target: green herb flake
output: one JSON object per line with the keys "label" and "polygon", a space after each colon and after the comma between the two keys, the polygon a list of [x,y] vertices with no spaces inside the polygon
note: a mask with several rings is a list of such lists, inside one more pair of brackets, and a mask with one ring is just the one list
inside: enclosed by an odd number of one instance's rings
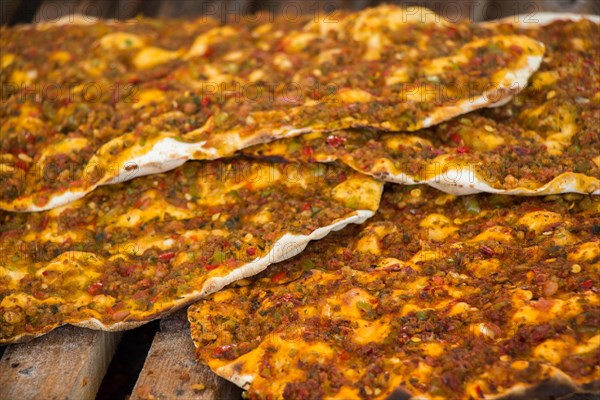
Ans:
{"label": "green herb flake", "polygon": [[372,306],[369,302],[362,300],[361,300],[356,303],[356,306],[361,310],[368,313],[374,310]]}

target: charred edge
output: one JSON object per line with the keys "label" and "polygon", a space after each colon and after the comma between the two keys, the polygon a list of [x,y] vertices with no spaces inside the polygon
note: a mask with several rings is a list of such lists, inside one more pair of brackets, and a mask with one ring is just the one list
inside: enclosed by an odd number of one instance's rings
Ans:
{"label": "charred edge", "polygon": [[597,380],[593,381],[582,386],[585,391],[595,392],[594,393],[600,394],[600,380]]}
{"label": "charred edge", "polygon": [[412,398],[411,394],[401,389],[397,388],[385,399],[388,400],[409,400]]}
{"label": "charred edge", "polygon": [[[546,400],[550,399],[561,400],[595,400],[600,399],[600,379],[581,386],[583,391],[578,390],[571,382],[561,381],[554,379],[548,379],[517,393],[510,393],[504,396],[499,397],[498,400]],[[411,400],[414,396],[402,389],[396,388],[385,400]]]}
{"label": "charred edge", "polygon": [[244,362],[243,361],[238,361],[231,365],[232,370],[236,373],[241,375],[244,364]]}
{"label": "charred edge", "polygon": [[558,380],[551,378],[543,381],[536,385],[528,388],[518,393],[513,393],[500,397],[499,400],[537,400],[554,399],[575,394],[578,390],[572,383]]}
{"label": "charred edge", "polygon": [[241,153],[237,155],[239,155],[246,159],[255,160],[266,161],[266,162],[278,164],[283,163],[290,163],[294,162],[293,160],[285,158],[284,156],[266,155],[258,155]]}
{"label": "charred edge", "polygon": [[[366,130],[373,131],[381,133],[397,133],[397,130],[390,128],[386,128],[380,125],[389,121],[386,120],[380,123],[376,123],[372,124],[358,122],[353,124],[347,129],[355,131]],[[339,129],[344,129],[343,127]]]}
{"label": "charred edge", "polygon": [[556,398],[556,400],[598,400],[598,399],[600,395],[599,393],[574,393],[569,395]]}

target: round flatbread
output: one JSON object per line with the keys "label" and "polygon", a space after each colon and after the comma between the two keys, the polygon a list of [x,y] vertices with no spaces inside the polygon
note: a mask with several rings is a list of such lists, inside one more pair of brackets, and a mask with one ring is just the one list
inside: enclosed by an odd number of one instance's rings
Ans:
{"label": "round flatbread", "polygon": [[[431,126],[470,111],[504,102],[524,87],[530,75],[539,67],[545,50],[543,44],[524,35],[500,34],[467,22],[453,24],[432,14],[425,20],[401,7],[383,6],[354,13],[341,14],[336,21],[301,20],[294,24],[285,20],[246,22],[221,26],[199,20],[178,24],[174,21],[144,20],[139,23],[113,21],[39,28],[2,28],[2,78],[6,88],[1,106],[3,140],[0,144],[0,208],[15,211],[41,211],[77,200],[97,187],[172,169],[191,159],[218,159],[246,147],[308,132],[367,126],[385,130],[410,131]],[[31,43],[64,43],[64,49],[50,46],[31,48]]]}
{"label": "round flatbread", "polygon": [[372,216],[378,205],[382,190],[382,183],[343,167],[295,164],[273,164],[239,160],[208,162],[192,162],[168,173],[142,178],[123,184],[105,187],[76,202],[42,213],[0,213],[0,343],[8,343],[41,335],[63,324],[106,330],[129,329],[165,315],[235,281],[259,273],[269,265],[299,254],[309,241],[318,239],[351,223],[360,223]]}
{"label": "round flatbread", "polygon": [[495,25],[503,34],[526,33],[547,46],[546,56],[539,70],[532,76],[530,85],[505,106],[471,113],[439,125],[433,129],[409,133],[385,133],[373,130],[343,131],[319,134],[312,134],[270,143],[245,150],[246,154],[261,157],[276,157],[291,160],[331,161],[339,159],[356,170],[389,182],[404,184],[426,184],[452,194],[468,194],[478,192],[487,192],[514,195],[542,195],[571,192],[600,194],[600,136],[597,129],[600,124],[600,96],[597,83],[600,78],[600,44],[592,39],[599,26],[585,18],[579,21],[558,21],[542,28],[531,28],[521,31],[511,25]]}
{"label": "round flatbread", "polygon": [[544,398],[599,388],[600,371],[598,367],[600,302],[598,293],[600,249],[600,197],[567,194],[532,198],[491,195],[452,196],[427,187],[394,186],[385,192],[377,215],[365,226],[350,228],[309,246],[301,255],[276,266],[238,287],[230,287],[191,306],[188,312],[199,361],[208,365],[214,372],[247,390],[250,398],[321,399],[462,398]]}

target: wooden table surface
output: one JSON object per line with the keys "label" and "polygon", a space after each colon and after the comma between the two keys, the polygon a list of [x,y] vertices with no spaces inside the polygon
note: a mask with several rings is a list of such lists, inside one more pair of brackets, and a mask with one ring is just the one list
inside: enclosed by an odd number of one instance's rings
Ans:
{"label": "wooden table surface", "polygon": [[[56,400],[79,400],[94,399],[121,338],[123,332],[102,332],[68,326],[64,326],[46,335],[27,343],[7,346],[0,362],[0,400],[27,400],[31,399]],[[209,368],[196,362],[194,358],[194,347],[184,309],[160,321],[160,329],[155,335],[134,388],[129,395],[131,400],[167,399],[184,400],[240,400],[242,390],[212,373]]]}

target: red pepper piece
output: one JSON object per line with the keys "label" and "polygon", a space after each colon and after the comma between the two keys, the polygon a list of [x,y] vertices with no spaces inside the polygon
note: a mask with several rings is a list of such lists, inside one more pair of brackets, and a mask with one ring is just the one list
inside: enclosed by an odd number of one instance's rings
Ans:
{"label": "red pepper piece", "polygon": [[87,291],[89,294],[94,296],[99,294],[103,293],[103,286],[102,282],[93,282],[88,286]]}
{"label": "red pepper piece", "polygon": [[344,144],[346,142],[346,138],[340,137],[335,135],[331,135],[326,138],[326,140],[327,144],[335,148],[339,147],[339,146]]}
{"label": "red pepper piece", "polygon": [[176,254],[173,252],[167,252],[158,256],[159,260],[164,261],[169,261],[174,258]]}
{"label": "red pepper piece", "polygon": [[271,280],[273,283],[277,283],[283,280],[287,276],[286,272],[282,271],[279,272],[272,276]]}

